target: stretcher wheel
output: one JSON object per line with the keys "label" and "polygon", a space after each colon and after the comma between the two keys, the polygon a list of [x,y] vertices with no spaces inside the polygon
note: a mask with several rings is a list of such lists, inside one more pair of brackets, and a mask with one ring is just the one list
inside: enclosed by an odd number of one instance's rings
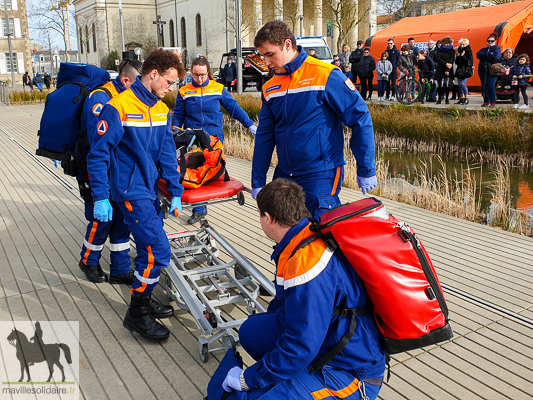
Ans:
{"label": "stretcher wheel", "polygon": [[203,363],[207,363],[207,362],[209,358],[209,351],[208,344],[203,344],[200,353],[200,358]]}
{"label": "stretcher wheel", "polygon": [[231,335],[229,335],[225,337],[225,346],[227,351],[230,347],[231,348],[234,350],[236,350],[236,342],[233,336]]}
{"label": "stretcher wheel", "polygon": [[245,204],[245,199],[244,194],[242,191],[237,194],[237,198],[238,204],[242,206],[243,205]]}

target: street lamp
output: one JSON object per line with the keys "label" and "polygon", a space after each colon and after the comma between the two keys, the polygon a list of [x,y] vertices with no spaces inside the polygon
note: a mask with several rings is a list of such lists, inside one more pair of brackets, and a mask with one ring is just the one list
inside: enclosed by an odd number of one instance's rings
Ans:
{"label": "street lamp", "polygon": [[12,48],[11,37],[15,33],[11,33],[7,9],[7,6],[8,0],[5,0],[4,2],[5,16],[7,31],[6,35],[8,39],[8,46],[10,59],[12,80],[11,85],[12,88],[15,88],[15,81],[14,60]]}

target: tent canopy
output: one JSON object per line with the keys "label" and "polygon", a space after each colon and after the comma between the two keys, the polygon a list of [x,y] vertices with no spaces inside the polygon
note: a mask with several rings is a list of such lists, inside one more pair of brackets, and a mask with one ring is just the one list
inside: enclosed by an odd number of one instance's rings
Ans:
{"label": "tent canopy", "polygon": [[[527,0],[487,7],[475,8],[452,12],[416,17],[404,18],[367,39],[365,46],[370,48],[372,56],[377,59],[381,59],[381,54],[387,47],[387,41],[390,37],[395,39],[396,46],[400,49],[401,45],[407,43],[409,37],[414,37],[417,48],[427,49],[427,41],[431,39],[436,41],[446,36],[451,36],[456,47],[460,38],[468,38],[474,55],[474,63],[477,69],[478,61],[475,55],[479,49],[487,45],[486,40],[489,34],[496,33],[499,37],[497,43],[502,49],[519,47],[521,52],[527,52],[533,59],[533,34],[533,0]],[[477,73],[469,81],[469,85],[481,85]],[[519,42],[523,35],[528,44],[519,46]]]}

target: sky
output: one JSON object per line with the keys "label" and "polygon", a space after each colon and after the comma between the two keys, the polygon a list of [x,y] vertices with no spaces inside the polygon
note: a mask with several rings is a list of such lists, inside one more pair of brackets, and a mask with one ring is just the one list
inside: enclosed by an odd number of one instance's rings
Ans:
{"label": "sky", "polygon": [[[43,0],[26,0],[27,9],[28,15],[28,19],[30,38],[37,44],[46,45],[42,37],[42,32],[39,30],[31,29],[32,23],[35,25],[35,23],[30,16],[29,10],[32,5],[37,5],[43,2]],[[63,50],[64,44],[63,37],[59,34],[53,31],[52,32],[52,41],[53,39],[52,47],[56,46]],[[70,28],[71,32],[75,32],[75,22],[73,17],[74,13],[74,6],[69,6],[71,13],[69,18]],[[77,50],[77,38],[72,35],[70,41],[72,50]]]}

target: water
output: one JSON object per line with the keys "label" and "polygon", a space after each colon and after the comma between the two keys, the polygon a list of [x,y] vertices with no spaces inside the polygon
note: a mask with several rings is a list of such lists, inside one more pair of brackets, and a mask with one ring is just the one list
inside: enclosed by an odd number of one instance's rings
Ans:
{"label": "water", "polygon": [[[401,152],[385,152],[383,155],[385,162],[389,162],[389,172],[392,177],[402,177],[412,183],[416,177],[417,171],[421,171],[424,163],[428,165],[428,169],[435,175],[439,174],[442,170],[441,164],[437,156],[432,154],[416,154]],[[520,171],[516,168],[511,168],[510,173],[510,178],[512,202],[514,208],[533,214],[533,171]],[[488,209],[492,195],[489,189],[490,184],[494,179],[491,166],[484,164],[482,169],[479,168],[479,164],[474,161],[470,161],[470,168],[474,173],[477,184],[481,181],[482,188],[482,210]],[[461,168],[464,170],[468,168],[469,164],[467,160],[463,160],[453,156],[441,156],[442,160],[446,165],[447,172],[449,179],[455,179],[455,168],[458,172],[458,176],[461,177]]]}

